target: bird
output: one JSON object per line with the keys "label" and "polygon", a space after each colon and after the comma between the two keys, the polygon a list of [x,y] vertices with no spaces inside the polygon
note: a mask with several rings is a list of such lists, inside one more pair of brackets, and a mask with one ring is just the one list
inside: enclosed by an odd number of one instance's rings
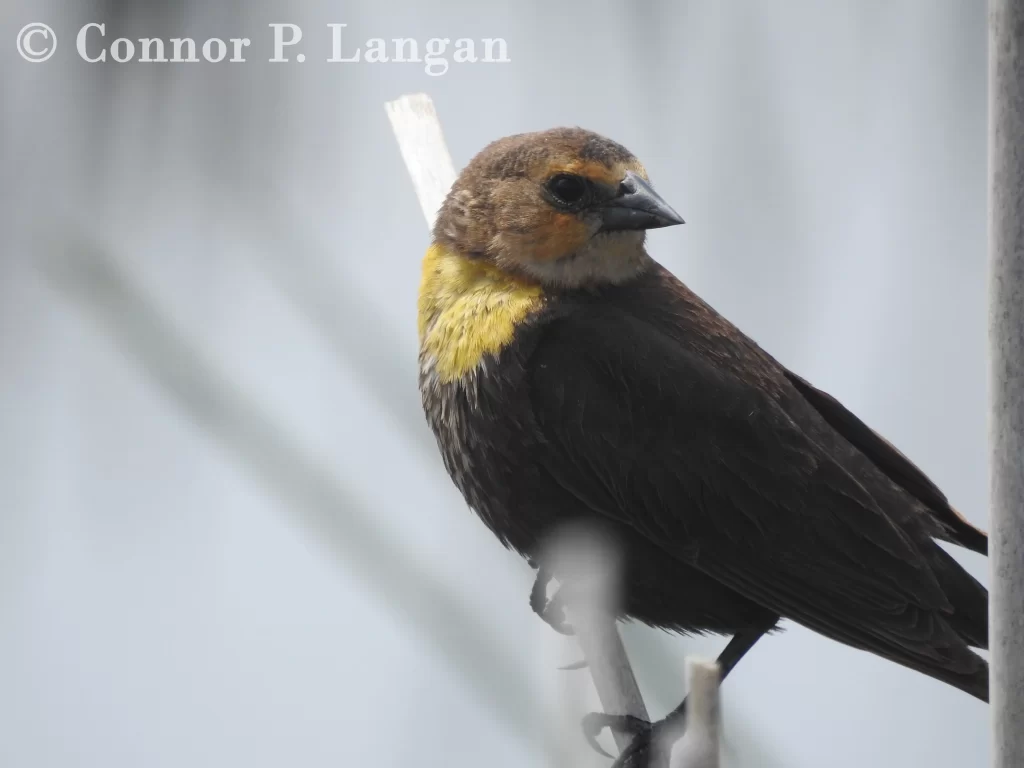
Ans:
{"label": "bird", "polygon": [[[425,417],[436,439],[445,468],[467,503],[504,546],[537,565],[546,536],[572,522],[599,526],[621,551],[621,617],[680,633],[731,635],[719,660],[724,678],[759,639],[787,619],[853,648],[868,651],[988,701],[988,666],[975,650],[988,647],[988,592],[938,542],[948,542],[987,555],[987,535],[962,516],[933,482],[901,452],[835,399],[777,361],[652,257],[645,247],[647,230],[685,223],[654,189],[644,165],[622,145],[583,128],[559,128],[504,137],[484,147],[461,172],[439,210],[423,265],[418,300],[419,386]],[[654,725],[609,716],[598,723],[637,731],[638,736],[616,765],[633,765],[661,727],[684,714],[685,704]],[[540,573],[530,601],[540,613],[540,587],[552,574]]]}

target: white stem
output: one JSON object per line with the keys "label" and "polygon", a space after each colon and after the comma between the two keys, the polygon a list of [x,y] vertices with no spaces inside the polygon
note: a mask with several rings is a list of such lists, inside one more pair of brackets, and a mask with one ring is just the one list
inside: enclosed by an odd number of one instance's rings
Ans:
{"label": "white stem", "polygon": [[686,709],[686,731],[682,738],[673,746],[670,761],[670,768],[719,768],[720,735],[721,731],[719,690],[720,672],[716,662],[697,659],[687,659],[689,686]]}
{"label": "white stem", "polygon": [[432,230],[438,212],[456,177],[455,171],[432,100],[425,94],[409,94],[387,103],[385,107],[428,226]]}
{"label": "white stem", "polygon": [[[548,551],[544,558],[555,574],[565,574],[565,588],[568,592],[567,605],[568,618],[587,664],[603,709],[606,713],[628,715],[646,721],[649,717],[615,621],[618,610],[618,586],[621,582],[620,554],[616,551],[612,542],[583,527],[574,526],[561,531],[548,542]],[[612,732],[620,753],[629,745],[631,738],[627,733]]]}

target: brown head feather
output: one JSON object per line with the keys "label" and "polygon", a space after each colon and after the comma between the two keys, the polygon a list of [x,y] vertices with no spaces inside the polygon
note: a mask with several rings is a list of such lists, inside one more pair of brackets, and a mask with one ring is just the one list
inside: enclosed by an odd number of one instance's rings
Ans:
{"label": "brown head feather", "polygon": [[449,250],[490,261],[498,267],[549,284],[574,287],[585,282],[619,281],[637,273],[649,260],[643,250],[643,232],[597,233],[599,223],[593,216],[557,210],[543,196],[542,185],[557,174],[569,172],[614,189],[630,170],[647,179],[643,165],[624,147],[600,135],[578,128],[557,128],[548,131],[514,135],[494,141],[470,161],[453,186],[439,214],[434,231],[435,242]]}

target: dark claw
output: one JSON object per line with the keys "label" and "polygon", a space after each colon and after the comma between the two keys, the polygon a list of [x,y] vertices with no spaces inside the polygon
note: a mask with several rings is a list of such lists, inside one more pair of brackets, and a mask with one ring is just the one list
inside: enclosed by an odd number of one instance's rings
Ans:
{"label": "dark claw", "polygon": [[530,605],[532,610],[537,614],[542,616],[545,607],[547,603],[547,588],[550,578],[544,570],[539,569],[530,594]]}
{"label": "dark claw", "polygon": [[569,636],[574,635],[574,630],[566,619],[564,601],[561,597],[561,587],[551,598],[547,600],[547,587],[553,578],[545,568],[539,568],[530,596],[530,603],[532,610],[554,629],[561,634]]}
{"label": "dark claw", "polygon": [[612,757],[598,743],[597,738],[606,727],[621,733],[626,733],[634,736],[634,740],[641,734],[651,729],[651,723],[629,715],[610,715],[596,712],[587,714],[583,719],[581,724],[584,736],[591,747],[600,754],[607,757]]}
{"label": "dark claw", "polygon": [[642,733],[636,735],[627,747],[614,762],[611,768],[669,768],[668,760],[669,750],[668,754],[658,754],[652,748],[660,728],[660,723],[651,727]]}
{"label": "dark claw", "polygon": [[591,747],[601,754],[608,756],[596,741],[597,737],[605,727],[632,735],[632,740],[629,745],[614,762],[611,768],[668,768],[668,758],[670,750],[653,749],[653,745],[661,746],[663,734],[672,744],[682,736],[685,716],[685,702],[665,719],[653,724],[629,715],[608,715],[601,713],[591,713],[584,717],[582,724],[584,735]]}
{"label": "dark claw", "polygon": [[573,671],[583,669],[588,666],[587,661],[584,659],[558,668],[561,671]]}

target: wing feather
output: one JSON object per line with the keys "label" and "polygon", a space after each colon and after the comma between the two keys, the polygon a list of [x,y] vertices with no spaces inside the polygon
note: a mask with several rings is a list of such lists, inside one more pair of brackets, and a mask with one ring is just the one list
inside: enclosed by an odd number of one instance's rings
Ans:
{"label": "wing feather", "polygon": [[979,662],[943,618],[953,611],[921,548],[937,546],[930,540],[916,541],[888,517],[868,491],[799,428],[773,398],[681,347],[635,316],[604,307],[572,312],[549,323],[531,358],[530,396],[549,472],[596,512],[628,524],[677,557],[760,604],[820,632],[914,666],[939,665],[960,674]]}

